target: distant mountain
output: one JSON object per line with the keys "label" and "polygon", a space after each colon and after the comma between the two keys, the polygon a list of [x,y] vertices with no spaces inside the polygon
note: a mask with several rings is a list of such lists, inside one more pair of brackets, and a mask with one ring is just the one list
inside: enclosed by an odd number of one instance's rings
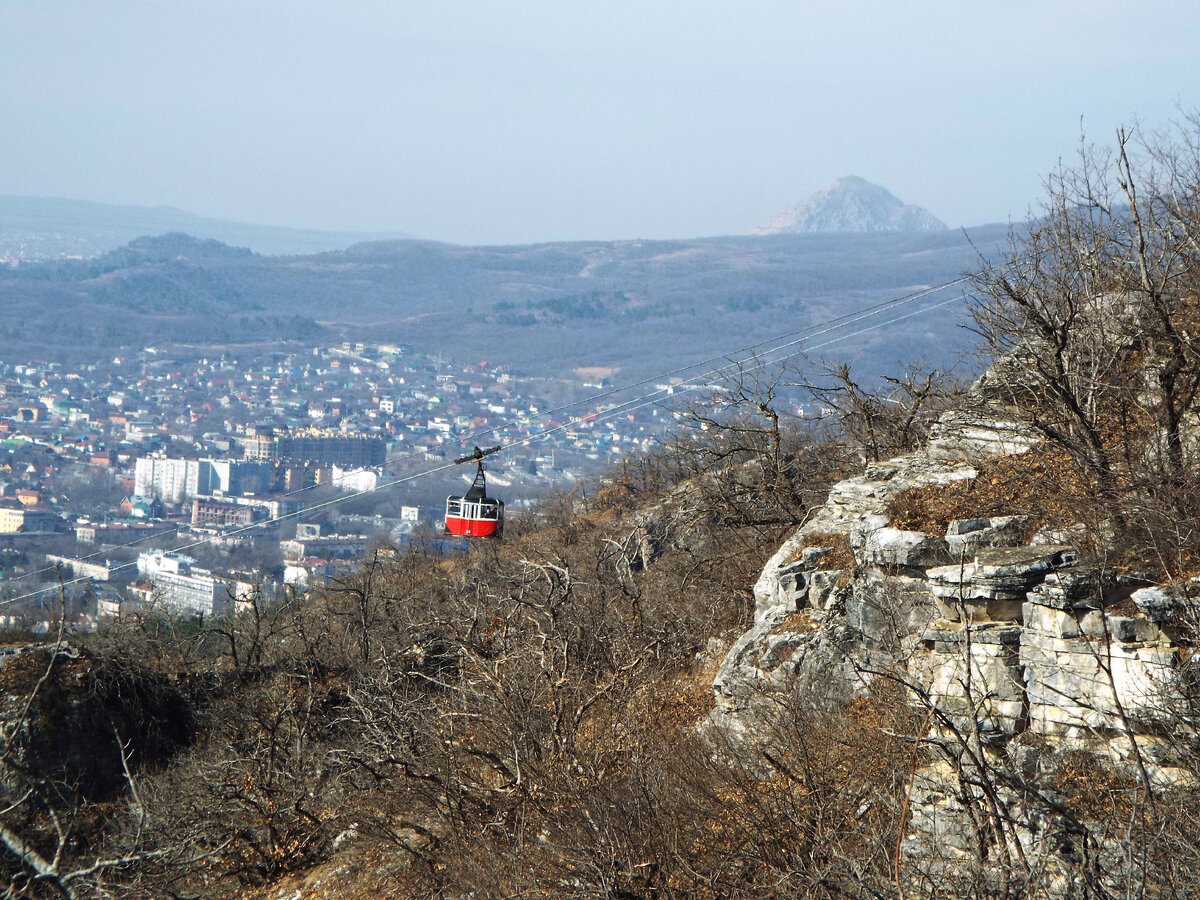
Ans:
{"label": "distant mountain", "polygon": [[203,217],[172,207],[144,207],[107,204],[61,198],[8,195],[0,195],[0,262],[62,259],[71,257],[88,258],[116,249],[141,236],[180,232],[241,247],[266,255],[292,255],[344,249],[363,240],[402,239],[410,236],[400,232],[366,233],[296,229],[243,223]]}
{"label": "distant mountain", "polygon": [[835,185],[816,193],[803,202],[787,207],[774,215],[753,231],[754,235],[791,234],[833,232],[913,232],[946,230],[945,224],[921,207],[904,203],[885,188],[855,176],[842,177]]}
{"label": "distant mountain", "polygon": [[[806,347],[816,356],[856,357],[866,379],[922,355],[931,365],[948,366],[972,343],[953,306],[916,316],[919,304],[863,321],[852,319],[836,334],[820,324],[979,268],[979,256],[1003,244],[1006,226],[988,226],[960,231],[750,236],[664,241],[598,241],[511,246],[467,247],[413,240],[365,243],[343,250],[302,256],[266,256],[179,234],[140,239],[101,256],[0,266],[0,336],[7,360],[100,358],[128,347],[272,342],[388,341],[464,363],[486,360],[532,375],[566,375],[579,366],[619,367],[622,379],[645,377],[704,359],[723,359],[736,348],[816,328]],[[934,304],[963,296],[949,291],[929,300]]]}

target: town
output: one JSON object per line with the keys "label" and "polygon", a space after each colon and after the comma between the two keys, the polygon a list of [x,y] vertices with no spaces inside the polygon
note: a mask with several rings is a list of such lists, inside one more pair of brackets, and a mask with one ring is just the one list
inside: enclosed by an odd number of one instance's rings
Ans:
{"label": "town", "polygon": [[[475,470],[451,463],[480,442],[511,448],[489,460],[489,480],[513,508],[611,466],[620,456],[651,451],[673,417],[660,401],[621,404],[609,398],[611,370],[578,369],[568,378],[524,377],[496,363],[455,363],[402,346],[348,343],[331,347],[144,348],[98,364],[0,363],[0,627],[37,631],[63,624],[77,630],[93,630],[103,618],[154,605],[169,613],[213,616],[253,601],[340,577],[372,549],[389,552],[416,541],[447,553],[466,548],[442,536],[442,504]],[[653,388],[665,399],[679,385]],[[594,395],[609,400],[606,404],[580,402]]]}

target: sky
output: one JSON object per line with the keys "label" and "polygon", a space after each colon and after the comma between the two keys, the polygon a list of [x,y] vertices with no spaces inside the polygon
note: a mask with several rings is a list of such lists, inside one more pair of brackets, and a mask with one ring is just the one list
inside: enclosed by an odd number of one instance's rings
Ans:
{"label": "sky", "polygon": [[1200,103],[1200,8],[1193,0],[992,2],[863,0],[777,2],[493,0],[489,2],[162,0],[88,2],[0,0],[0,193],[67,197],[125,204],[176,206],[198,214],[261,224],[353,231],[392,231],[462,243],[683,237],[745,233],[774,212],[852,173],[877,182],[956,227],[1023,218],[1039,202],[1044,174],[1077,152],[1081,138],[1105,145],[1121,124],[1161,129]]}

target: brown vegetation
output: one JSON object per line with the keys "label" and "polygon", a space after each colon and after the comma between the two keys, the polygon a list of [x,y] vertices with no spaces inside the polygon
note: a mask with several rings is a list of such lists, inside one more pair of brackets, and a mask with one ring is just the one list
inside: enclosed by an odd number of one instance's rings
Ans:
{"label": "brown vegetation", "polygon": [[821,568],[827,570],[839,570],[853,572],[857,566],[847,533],[810,532],[804,536],[800,546],[786,562],[798,561],[803,555],[804,551],[811,548],[821,548],[824,552],[821,558]]}
{"label": "brown vegetation", "polygon": [[890,523],[898,529],[942,535],[953,520],[1013,515],[1027,516],[1026,539],[1047,525],[1062,527],[1080,522],[1081,507],[1087,496],[1085,487],[1066,454],[1053,448],[1042,446],[1022,454],[992,458],[980,464],[977,477],[942,485],[929,485],[900,492],[888,504]]}
{"label": "brown vegetation", "polygon": [[[755,896],[775,885],[806,893],[828,872],[846,872],[847,840],[864,847],[883,874],[897,825],[895,796],[907,751],[834,711],[797,709],[791,719],[795,748],[764,762],[716,755],[696,730],[711,708],[714,650],[747,625],[752,601],[748,587],[788,526],[781,506],[764,518],[743,503],[787,477],[814,502],[836,474],[836,455],[776,429],[768,416],[765,431],[745,431],[721,488],[691,467],[728,450],[721,432],[711,432],[712,448],[690,438],[684,452],[626,466],[597,491],[568,496],[515,520],[504,544],[480,544],[459,560],[379,551],[353,575],[307,598],[252,605],[234,618],[192,624],[154,616],[127,620],[94,643],[103,667],[136,658],[152,682],[183,701],[195,727],[174,757],[121,772],[119,745],[113,740],[121,796],[96,806],[59,792],[71,824],[61,841],[50,826],[43,801],[76,775],[47,773],[33,780],[43,794],[10,795],[27,819],[22,833],[41,855],[0,859],[15,896],[264,896],[346,859],[364,870],[352,876],[342,871],[330,895],[461,896]],[[57,695],[51,683],[33,685],[42,669],[32,664],[23,684],[48,703]],[[878,804],[870,832],[852,826],[860,806]]]}

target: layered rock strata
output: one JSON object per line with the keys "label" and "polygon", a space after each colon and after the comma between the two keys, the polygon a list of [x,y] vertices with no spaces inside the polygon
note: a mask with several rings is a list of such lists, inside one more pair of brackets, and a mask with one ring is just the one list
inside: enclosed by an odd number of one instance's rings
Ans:
{"label": "layered rock strata", "polygon": [[[1039,785],[1073,752],[1091,753],[1130,777],[1169,787],[1189,783],[1191,775],[1178,765],[1180,706],[1188,701],[1178,672],[1191,651],[1190,626],[1198,608],[1177,591],[1081,568],[1075,547],[1043,538],[1024,546],[1024,520],[1011,516],[957,520],[942,535],[900,530],[889,524],[888,503],[902,491],[975,478],[978,464],[990,456],[1025,452],[1034,439],[1017,425],[959,413],[944,419],[927,447],[913,454],[868,467],[864,475],[834,485],[824,506],[777,551],[757,580],[754,624],[730,649],[714,682],[715,706],[709,726],[727,742],[742,749],[780,738],[779,718],[799,696],[807,702],[836,702],[864,690],[880,674],[906,682],[912,702],[927,712],[930,762],[914,774],[903,855],[922,872],[955,873],[970,861],[1037,858],[1052,893],[1068,895],[1079,840],[1090,827],[1067,816]],[[1092,838],[1092,854],[1120,851]]]}

